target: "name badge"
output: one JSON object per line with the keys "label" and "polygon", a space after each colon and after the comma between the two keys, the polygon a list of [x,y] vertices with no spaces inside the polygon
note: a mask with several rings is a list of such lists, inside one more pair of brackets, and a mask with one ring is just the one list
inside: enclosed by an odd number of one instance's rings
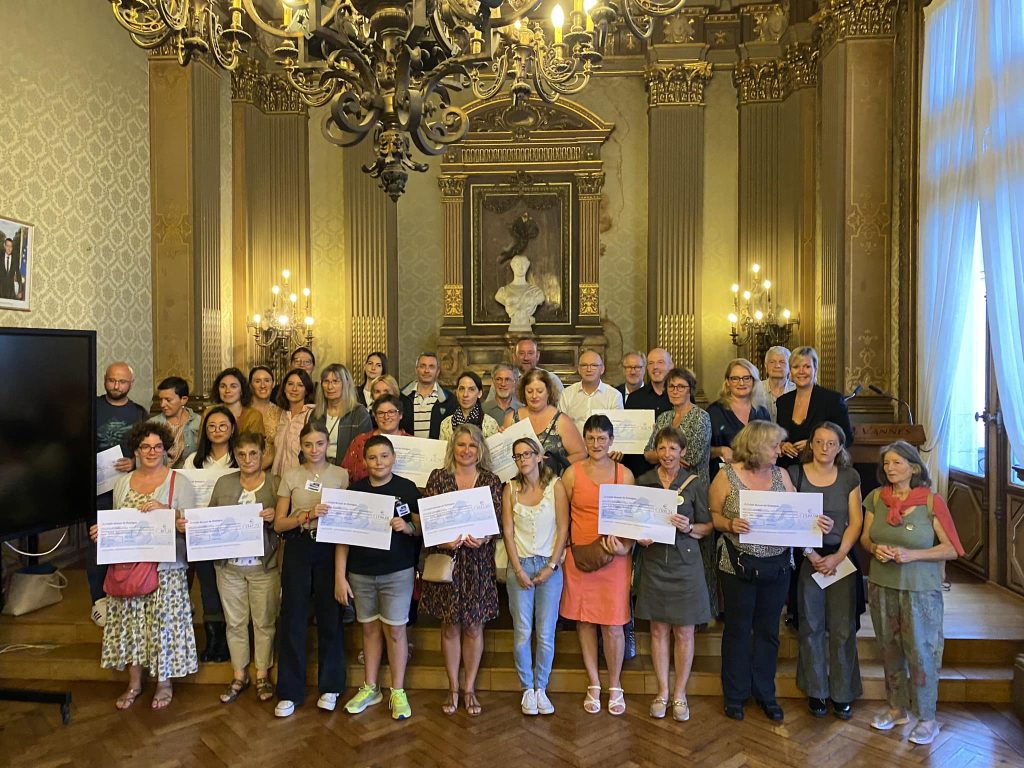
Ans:
{"label": "name badge", "polygon": [[314,480],[307,480],[304,486],[305,490],[312,492],[317,493],[321,492],[322,488],[322,482]]}
{"label": "name badge", "polygon": [[404,517],[409,515],[411,511],[409,505],[406,503],[396,503],[396,513],[399,518]]}

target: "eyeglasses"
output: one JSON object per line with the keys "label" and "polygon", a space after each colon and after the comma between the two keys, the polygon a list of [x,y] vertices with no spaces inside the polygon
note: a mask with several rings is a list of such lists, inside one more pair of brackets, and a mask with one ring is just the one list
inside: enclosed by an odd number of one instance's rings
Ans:
{"label": "eyeglasses", "polygon": [[226,423],[216,424],[208,423],[205,429],[209,432],[226,432],[231,431],[232,427],[231,423]]}
{"label": "eyeglasses", "polygon": [[668,384],[666,389],[673,390],[684,390],[689,389],[689,384],[682,382],[677,383]]}
{"label": "eyeglasses", "polygon": [[642,365],[627,365],[623,366],[624,370],[629,371],[636,371],[643,370],[644,366]]}
{"label": "eyeglasses", "polygon": [[580,363],[579,366],[582,369],[595,369],[601,366],[600,364],[594,363]]}
{"label": "eyeglasses", "polygon": [[156,444],[140,444],[138,450],[143,453],[159,453],[163,451],[164,447],[162,443]]}
{"label": "eyeglasses", "polygon": [[731,383],[749,383],[753,381],[754,377],[750,375],[743,376],[730,376],[726,379]]}
{"label": "eyeglasses", "polygon": [[106,383],[124,386],[125,385],[131,384],[131,380],[125,379],[105,378]]}
{"label": "eyeglasses", "polygon": [[609,437],[606,435],[594,435],[592,434],[585,437],[585,442],[588,444],[598,445],[605,444],[609,443]]}
{"label": "eyeglasses", "polygon": [[379,418],[383,417],[388,418],[394,417],[399,415],[399,410],[378,410],[375,415]]}
{"label": "eyeglasses", "polygon": [[515,462],[520,462],[530,458],[531,457],[537,455],[537,452],[531,450],[518,453],[513,453],[512,457]]}
{"label": "eyeglasses", "polygon": [[839,447],[839,443],[834,440],[823,441],[816,439],[811,442],[815,447],[829,449],[834,449]]}
{"label": "eyeglasses", "polygon": [[237,460],[251,460],[259,458],[262,452],[253,450],[255,451],[236,451],[235,455]]}

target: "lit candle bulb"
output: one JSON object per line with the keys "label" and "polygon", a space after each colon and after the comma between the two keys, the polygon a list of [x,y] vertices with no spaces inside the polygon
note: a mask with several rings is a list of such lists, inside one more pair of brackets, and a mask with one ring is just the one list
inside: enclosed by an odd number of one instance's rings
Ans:
{"label": "lit candle bulb", "polygon": [[257,313],[253,315],[253,322],[258,325],[261,321],[261,315]]}
{"label": "lit candle bulb", "polygon": [[760,272],[760,266],[758,263],[754,263],[751,268],[753,273],[756,275]]}
{"label": "lit candle bulb", "polygon": [[272,294],[276,297],[279,293],[280,292],[280,288],[278,285],[274,285],[271,290],[272,290]]}
{"label": "lit candle bulb", "polygon": [[764,316],[762,311],[761,310],[757,310],[754,314],[755,320],[760,321],[762,320]]}
{"label": "lit candle bulb", "polygon": [[278,317],[278,321],[281,326],[283,327],[288,325],[288,317],[283,314]]}
{"label": "lit candle bulb", "polygon": [[733,294],[738,294],[739,290],[739,286],[736,282],[731,285],[731,290]]}
{"label": "lit candle bulb", "polygon": [[733,325],[734,325],[738,322],[738,318],[736,314],[734,313],[729,313],[728,318],[729,322]]}
{"label": "lit candle bulb", "polygon": [[284,280],[288,280],[290,278],[291,274],[289,270],[286,269],[282,271],[282,275],[284,279]]}
{"label": "lit candle bulb", "polygon": [[312,326],[314,322],[314,318],[310,316],[306,316],[304,320],[305,324],[308,328]]}
{"label": "lit candle bulb", "polygon": [[770,289],[772,284],[770,280],[765,280],[762,285],[763,287],[766,291]]}
{"label": "lit candle bulb", "polygon": [[554,34],[554,41],[555,45],[561,45],[563,37],[563,28],[565,19],[563,10],[560,4],[556,4],[552,11],[551,18]]}
{"label": "lit candle bulb", "polygon": [[297,302],[297,296],[294,292],[289,295],[289,299],[293,304]]}
{"label": "lit candle bulb", "polygon": [[309,298],[311,294],[311,290],[307,287],[303,289],[303,293],[304,297]]}
{"label": "lit candle bulb", "polygon": [[751,295],[750,291],[744,291],[742,295],[744,301],[749,301],[751,297]]}
{"label": "lit candle bulb", "polygon": [[782,314],[783,318],[787,320],[789,320],[791,316],[791,312],[787,309],[783,309]]}
{"label": "lit candle bulb", "polygon": [[584,0],[583,5],[583,10],[586,16],[586,31],[593,31],[593,20],[590,14],[591,10],[596,4],[596,0]]}

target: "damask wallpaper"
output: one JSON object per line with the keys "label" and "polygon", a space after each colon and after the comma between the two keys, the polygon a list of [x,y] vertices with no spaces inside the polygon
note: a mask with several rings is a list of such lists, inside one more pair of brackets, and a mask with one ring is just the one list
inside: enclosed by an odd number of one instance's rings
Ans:
{"label": "damask wallpaper", "polygon": [[43,14],[26,13],[22,3],[0,2],[0,29],[6,48],[0,72],[0,214],[35,224],[34,286],[31,312],[0,311],[0,326],[96,329],[99,375],[107,360],[124,359],[136,369],[135,400],[147,404],[152,391],[148,89],[147,59],[109,13],[81,0],[52,0]]}

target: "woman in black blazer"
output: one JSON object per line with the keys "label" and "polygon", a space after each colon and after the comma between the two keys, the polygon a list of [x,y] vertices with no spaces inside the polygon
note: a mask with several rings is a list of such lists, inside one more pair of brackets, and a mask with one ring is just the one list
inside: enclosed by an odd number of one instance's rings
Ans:
{"label": "woman in black blazer", "polygon": [[846,403],[842,394],[815,384],[818,367],[818,355],[814,347],[804,346],[794,350],[790,359],[791,379],[796,385],[796,389],[779,397],[776,402],[777,412],[777,423],[787,431],[788,437],[781,447],[782,455],[777,464],[787,467],[798,462],[798,456],[807,443],[815,426],[827,420],[840,426],[845,434],[847,447],[853,443],[853,435]]}

